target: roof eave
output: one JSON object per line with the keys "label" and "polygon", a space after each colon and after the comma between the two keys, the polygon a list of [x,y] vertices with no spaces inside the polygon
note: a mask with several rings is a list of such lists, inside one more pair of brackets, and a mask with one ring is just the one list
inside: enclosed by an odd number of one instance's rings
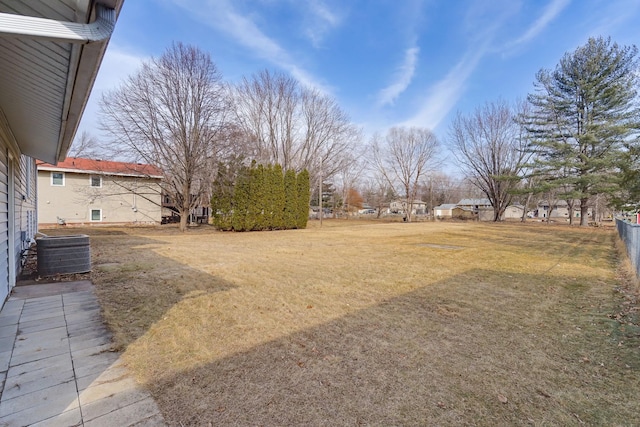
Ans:
{"label": "roof eave", "polygon": [[[21,38],[49,43],[71,43],[71,49],[66,68],[66,83],[56,95],[61,102],[60,107],[52,111],[50,117],[57,117],[60,125],[53,131],[34,139],[32,134],[27,137],[21,131],[16,140],[18,147],[23,154],[51,163],[64,160],[74,138],[87,103],[115,24],[124,0],[75,0],[75,19],[68,21],[58,21],[50,19],[0,13],[0,36],[10,38]],[[14,125],[16,115],[14,111],[10,126]],[[25,115],[25,111],[20,112]]]}
{"label": "roof eave", "polygon": [[[65,159],[77,130],[96,78],[109,41],[113,26],[109,30],[109,35],[98,40],[75,46],[80,50],[77,61],[76,66],[69,69],[75,73],[70,73],[69,83],[65,97],[66,110],[63,114],[62,124],[54,159],[41,159],[50,163],[56,163]],[[108,6],[114,11],[114,25],[124,0],[115,0]]]}

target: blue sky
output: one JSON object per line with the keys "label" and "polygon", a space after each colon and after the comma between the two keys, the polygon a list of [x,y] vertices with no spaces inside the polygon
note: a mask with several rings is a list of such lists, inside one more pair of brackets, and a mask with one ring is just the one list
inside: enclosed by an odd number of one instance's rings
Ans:
{"label": "blue sky", "polygon": [[135,72],[141,61],[160,54],[175,40],[193,44],[210,53],[226,81],[233,82],[266,68],[290,74],[302,84],[316,88],[334,97],[355,123],[361,126],[367,136],[395,125],[428,126],[446,146],[449,122],[458,110],[466,114],[486,101],[523,98],[532,91],[535,74],[540,68],[554,68],[563,54],[585,43],[590,36],[608,36],[622,45],[640,44],[640,0],[275,0],[126,0],[80,127],[96,135],[98,103],[102,91],[114,88],[125,75]]}

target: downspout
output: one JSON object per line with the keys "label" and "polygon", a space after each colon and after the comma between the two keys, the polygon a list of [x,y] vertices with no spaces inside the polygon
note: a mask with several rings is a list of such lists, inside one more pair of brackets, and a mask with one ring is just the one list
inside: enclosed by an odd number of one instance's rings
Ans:
{"label": "downspout", "polygon": [[[97,72],[93,67],[95,60],[103,55],[116,23],[118,6],[114,9],[101,4],[95,4],[95,21],[86,24],[74,22],[70,22],[4,13],[0,13],[0,36],[18,37],[44,41],[49,41],[72,44],[68,73],[67,88],[61,113],[61,124],[56,154],[54,158],[46,160],[52,163],[63,160],[70,145],[79,123],[79,119],[86,103]],[[84,94],[78,99],[78,93]]]}
{"label": "downspout", "polygon": [[60,21],[49,19],[4,13],[0,13],[0,35],[5,36],[25,37],[34,39],[61,42],[84,44],[108,40],[114,30],[116,19],[116,11],[99,4],[95,6],[96,18],[94,22],[88,24]]}

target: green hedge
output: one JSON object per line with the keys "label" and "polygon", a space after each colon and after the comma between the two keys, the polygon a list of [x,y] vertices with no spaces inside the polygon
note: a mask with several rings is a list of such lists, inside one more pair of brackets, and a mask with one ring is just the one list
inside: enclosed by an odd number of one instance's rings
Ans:
{"label": "green hedge", "polygon": [[223,167],[213,184],[213,195],[211,200],[213,223],[216,227],[222,230],[248,231],[305,228],[307,223],[309,208],[310,187],[308,171],[304,170],[297,174],[292,170],[283,171],[281,165],[257,165],[254,161],[250,167],[243,166],[235,172]]}

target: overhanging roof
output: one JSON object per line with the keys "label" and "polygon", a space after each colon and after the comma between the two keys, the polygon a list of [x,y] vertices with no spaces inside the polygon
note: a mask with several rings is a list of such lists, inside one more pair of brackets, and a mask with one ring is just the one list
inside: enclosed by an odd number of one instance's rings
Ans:
{"label": "overhanging roof", "polygon": [[[0,13],[39,18],[50,20],[22,20],[26,28],[15,33],[5,32],[0,36],[0,113],[4,114],[16,143],[24,154],[51,163],[55,163],[64,159],[74,137],[109,40],[109,35],[95,42],[91,37],[75,40],[70,37],[65,38],[64,29],[70,35],[79,33],[82,27],[76,24],[96,23],[98,4],[118,15],[124,0],[32,0],[28,1],[0,0]],[[4,22],[15,22],[9,19]]]}

